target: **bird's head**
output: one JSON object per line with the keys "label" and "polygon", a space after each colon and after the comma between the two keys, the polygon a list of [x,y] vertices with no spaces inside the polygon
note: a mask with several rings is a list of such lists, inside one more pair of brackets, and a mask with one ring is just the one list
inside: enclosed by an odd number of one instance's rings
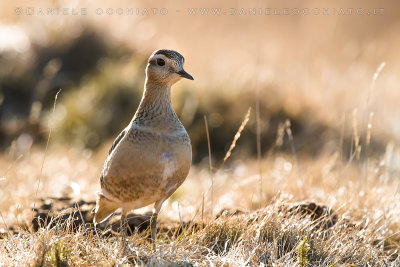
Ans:
{"label": "bird's head", "polygon": [[185,71],[183,67],[185,59],[181,54],[173,50],[161,49],[163,50],[157,50],[150,56],[146,70],[146,74],[148,81],[162,85],[171,86],[182,78],[186,78],[191,80],[195,80],[190,74]]}

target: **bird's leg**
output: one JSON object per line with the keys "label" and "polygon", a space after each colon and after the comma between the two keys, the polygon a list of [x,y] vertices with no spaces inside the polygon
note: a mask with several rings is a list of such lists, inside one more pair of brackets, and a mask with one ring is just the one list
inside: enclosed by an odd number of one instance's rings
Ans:
{"label": "bird's leg", "polygon": [[156,243],[157,225],[157,218],[158,214],[157,212],[153,212],[151,219],[151,226],[150,224],[151,230],[151,238],[153,247],[153,251],[156,251]]}
{"label": "bird's leg", "polygon": [[164,200],[161,200],[156,202],[154,207],[153,212],[151,219],[151,226],[150,224],[151,230],[151,237],[153,246],[153,250],[155,253],[156,249],[156,243],[157,225],[157,217],[160,210],[162,206]]}
{"label": "bird's leg", "polygon": [[121,254],[123,257],[125,253],[126,243],[126,238],[127,226],[126,217],[126,213],[125,209],[122,209],[121,217],[120,222],[121,246]]}

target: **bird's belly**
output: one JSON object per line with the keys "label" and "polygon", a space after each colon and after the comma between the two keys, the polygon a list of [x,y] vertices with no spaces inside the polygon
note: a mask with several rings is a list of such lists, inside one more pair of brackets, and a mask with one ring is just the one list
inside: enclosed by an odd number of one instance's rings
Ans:
{"label": "bird's belly", "polygon": [[152,150],[144,150],[132,147],[124,152],[119,150],[110,161],[105,169],[101,183],[104,193],[110,195],[109,197],[117,201],[125,203],[133,208],[142,207],[163,199],[167,199],[184,181],[188,173],[191,162],[191,149],[190,145],[174,144],[176,145],[164,143],[157,144]]}

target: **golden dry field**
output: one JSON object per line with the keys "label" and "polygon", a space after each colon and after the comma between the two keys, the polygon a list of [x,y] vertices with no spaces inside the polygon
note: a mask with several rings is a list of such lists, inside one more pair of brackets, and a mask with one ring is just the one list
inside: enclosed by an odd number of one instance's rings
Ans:
{"label": "golden dry field", "polygon": [[[400,3],[396,1],[312,1],[168,1],[62,1],[18,0],[0,3],[0,266],[336,266],[400,266]],[[160,214],[156,250],[152,250],[148,221],[152,206],[137,209],[129,218],[128,249],[122,254],[120,246],[119,210],[111,219],[95,228],[92,223],[95,194],[100,188],[99,180],[103,165],[113,141],[134,115],[142,96],[147,59],[155,49],[173,49],[185,56],[185,69],[194,76],[194,81],[182,80],[172,87],[172,104],[192,141],[193,161],[189,175],[181,187],[164,203]]]}

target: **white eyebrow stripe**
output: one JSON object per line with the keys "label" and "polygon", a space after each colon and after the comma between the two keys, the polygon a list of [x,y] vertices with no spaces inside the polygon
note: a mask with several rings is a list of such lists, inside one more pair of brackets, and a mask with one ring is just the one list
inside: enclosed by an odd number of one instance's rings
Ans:
{"label": "white eyebrow stripe", "polygon": [[150,59],[150,61],[160,59],[162,59],[166,61],[172,61],[172,63],[177,69],[182,70],[185,60],[183,57],[178,57],[174,56],[171,58],[168,57],[163,54],[154,54]]}
{"label": "white eyebrow stripe", "polygon": [[151,58],[158,59],[164,59],[164,60],[168,57],[165,57],[165,56],[161,54],[156,54],[158,55],[153,55],[153,57]]}

